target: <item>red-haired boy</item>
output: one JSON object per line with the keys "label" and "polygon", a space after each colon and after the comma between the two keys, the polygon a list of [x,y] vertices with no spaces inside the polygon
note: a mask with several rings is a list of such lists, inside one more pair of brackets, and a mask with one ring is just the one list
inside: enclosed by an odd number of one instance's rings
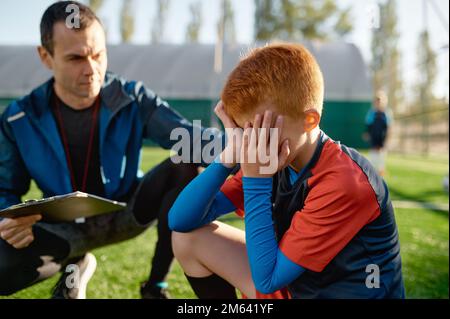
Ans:
{"label": "red-haired boy", "polygon": [[[222,93],[222,100],[216,108],[216,113],[227,129],[243,129],[241,138],[229,135],[228,144],[217,160],[188,185],[180,195],[169,213],[169,227],[173,230],[172,239],[174,252],[198,298],[234,298],[236,288],[250,298],[258,298],[268,294],[273,297],[312,298],[404,298],[399,241],[394,212],[386,184],[366,159],[356,151],[332,140],[319,128],[324,94],[323,78],[316,60],[303,46],[294,44],[275,44],[253,50],[231,73]],[[245,232],[215,220],[220,216],[234,211],[245,216]],[[241,170],[231,178],[226,179],[238,163]],[[267,170],[267,162],[275,165],[275,170]]]}

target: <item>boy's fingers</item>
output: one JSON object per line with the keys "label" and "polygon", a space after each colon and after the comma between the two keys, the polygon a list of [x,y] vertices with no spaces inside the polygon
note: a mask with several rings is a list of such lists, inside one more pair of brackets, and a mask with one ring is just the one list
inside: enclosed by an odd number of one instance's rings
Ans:
{"label": "boy's fingers", "polygon": [[241,150],[241,161],[244,161],[244,163],[248,162],[248,153],[250,142],[250,140],[252,129],[249,122],[246,122],[244,126],[243,136]]}
{"label": "boy's fingers", "polygon": [[221,120],[225,127],[236,127],[236,126],[233,120],[226,114],[223,103],[222,101],[219,101],[215,108],[215,113],[219,118]]}
{"label": "boy's fingers", "polygon": [[281,140],[282,132],[284,119],[282,115],[279,115],[276,119],[275,125],[274,127],[276,130],[278,134],[278,139],[280,144]]}
{"label": "boy's fingers", "polygon": [[270,128],[272,124],[273,112],[269,110],[266,110],[264,114],[263,123],[262,122],[262,127]]}
{"label": "boy's fingers", "polygon": [[243,131],[244,135],[247,131],[247,134],[251,128],[250,124],[247,120],[247,122],[245,122]]}
{"label": "boy's fingers", "polygon": [[260,114],[256,114],[254,118],[253,128],[260,128],[262,123],[262,115]]}
{"label": "boy's fingers", "polygon": [[249,135],[249,149],[253,151],[255,150],[258,144],[257,143],[258,132],[259,128],[256,128],[254,127],[249,129],[250,134]]}
{"label": "boy's fingers", "polygon": [[214,111],[218,116],[219,114],[219,112],[220,114],[222,109],[223,111],[223,102],[220,100],[216,105]]}
{"label": "boy's fingers", "polygon": [[256,114],[254,118],[253,129],[253,133],[255,134],[252,134],[251,139],[254,140],[255,145],[258,145],[258,134],[260,133],[260,129],[262,121],[262,117],[260,114]]}
{"label": "boy's fingers", "polygon": [[289,144],[289,140],[287,139],[285,140],[284,140],[281,146],[281,148],[278,159],[278,163],[279,169],[285,166],[288,156],[289,158],[290,151]]}
{"label": "boy's fingers", "polygon": [[219,101],[214,110],[215,114],[222,120],[222,118],[224,114],[224,109],[222,101]]}
{"label": "boy's fingers", "polygon": [[268,142],[270,129],[272,122],[273,113],[270,111],[266,111],[264,114],[263,123],[262,121],[261,130],[261,138],[264,139],[265,143],[267,144]]}

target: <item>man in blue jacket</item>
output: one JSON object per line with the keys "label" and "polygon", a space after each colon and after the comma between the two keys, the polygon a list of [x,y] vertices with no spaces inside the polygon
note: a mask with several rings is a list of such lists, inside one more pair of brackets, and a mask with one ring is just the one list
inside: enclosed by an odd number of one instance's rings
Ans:
{"label": "man in blue jacket", "polygon": [[[33,179],[45,197],[80,191],[128,203],[126,210],[69,223],[45,223],[39,214],[21,218],[0,220],[0,295],[9,295],[53,275],[62,269],[63,273],[53,292],[53,297],[84,298],[87,283],[95,270],[95,257],[88,252],[95,248],[129,239],[141,233],[158,218],[158,241],[149,280],[140,287],[143,298],[166,298],[164,280],[173,258],[169,229],[167,225],[167,213],[180,191],[197,173],[197,164],[174,164],[169,158],[142,177],[138,177],[140,155],[143,139],[151,139],[167,150],[178,142],[170,138],[171,130],[181,127],[192,133],[194,126],[170,108],[168,104],[138,82],[128,81],[107,72],[107,56],[104,30],[98,17],[87,7],[74,1],[62,1],[51,5],[45,12],[41,21],[41,45],[38,50],[42,63],[53,72],[53,78],[21,99],[12,103],[1,116],[0,127],[0,209],[19,203]],[[75,284],[67,277],[74,274],[67,265],[76,266],[78,280]],[[222,138],[219,130],[211,130],[211,137]]]}

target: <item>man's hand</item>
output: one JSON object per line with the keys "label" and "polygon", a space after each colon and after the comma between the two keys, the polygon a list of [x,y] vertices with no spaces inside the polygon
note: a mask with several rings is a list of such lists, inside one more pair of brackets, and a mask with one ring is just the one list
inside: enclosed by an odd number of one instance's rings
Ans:
{"label": "man's hand", "polygon": [[0,237],[11,245],[16,249],[20,249],[28,247],[34,240],[34,236],[32,230],[32,226],[43,217],[39,214],[24,217],[20,217],[12,219],[6,218],[0,221]]}
{"label": "man's hand", "polygon": [[242,138],[243,130],[237,126],[233,119],[230,118],[226,113],[222,101],[219,101],[215,108],[215,113],[222,122],[224,126],[226,134],[227,140],[227,144],[224,149],[220,155],[220,160],[223,165],[229,168],[233,168],[239,162],[240,158],[240,151],[242,143]]}
{"label": "man's hand", "polygon": [[244,176],[249,177],[272,177],[278,171],[285,166],[288,157],[290,153],[288,139],[281,141],[281,136],[283,124],[283,116],[278,116],[275,122],[275,126],[271,129],[272,117],[272,111],[265,111],[264,117],[260,114],[256,114],[254,119],[253,128],[247,122],[244,129],[243,139],[240,158],[241,158],[241,166]]}

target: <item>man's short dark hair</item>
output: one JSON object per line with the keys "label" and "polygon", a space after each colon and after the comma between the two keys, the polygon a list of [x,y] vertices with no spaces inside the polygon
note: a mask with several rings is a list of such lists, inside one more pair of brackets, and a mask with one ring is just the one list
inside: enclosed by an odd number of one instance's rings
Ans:
{"label": "man's short dark hair", "polygon": [[74,15],[74,10],[66,10],[67,6],[72,5],[78,6],[78,13],[74,17],[80,24],[73,30],[82,30],[90,26],[94,21],[98,21],[101,24],[100,20],[92,10],[87,6],[76,1],[59,1],[49,6],[43,14],[40,25],[41,41],[42,46],[51,54],[53,54],[54,45],[53,40],[53,33],[54,25],[59,22],[66,22],[68,15]]}

